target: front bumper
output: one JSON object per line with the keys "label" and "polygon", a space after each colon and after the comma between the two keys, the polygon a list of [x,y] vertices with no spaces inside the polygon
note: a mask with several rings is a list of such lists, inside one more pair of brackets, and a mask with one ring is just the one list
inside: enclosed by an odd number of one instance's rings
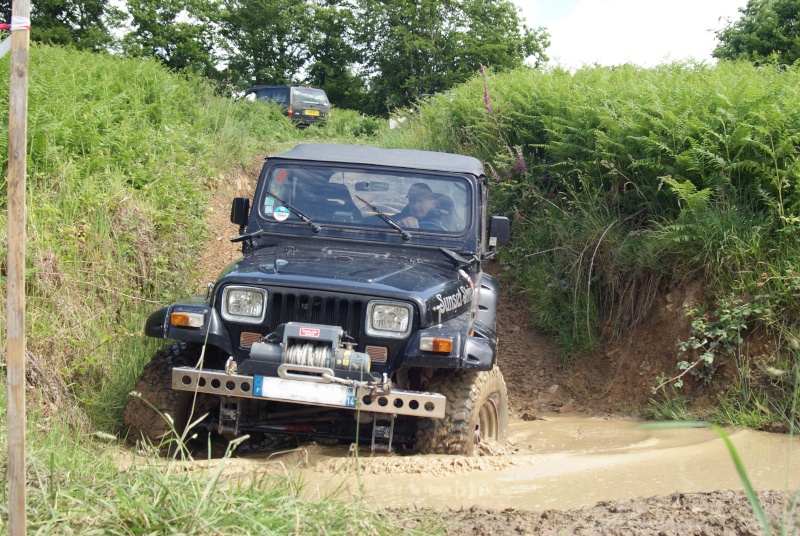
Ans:
{"label": "front bumper", "polygon": [[175,367],[172,372],[172,388],[178,390],[227,396],[313,405],[370,412],[431,418],[445,418],[446,397],[440,394],[394,389],[386,392],[360,387],[351,387],[327,381],[319,376],[311,376],[307,379],[295,379],[302,374],[288,373],[278,377],[242,375],[213,370],[200,370],[188,367]]}

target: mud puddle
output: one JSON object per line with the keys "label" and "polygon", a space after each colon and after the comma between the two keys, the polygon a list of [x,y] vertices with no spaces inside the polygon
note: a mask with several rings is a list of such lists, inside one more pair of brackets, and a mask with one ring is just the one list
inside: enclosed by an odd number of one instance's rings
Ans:
{"label": "mud puddle", "polygon": [[[229,475],[254,476],[270,468],[297,474],[305,484],[304,492],[311,498],[358,496],[382,507],[404,508],[457,509],[473,507],[538,511],[594,505],[598,501],[743,488],[722,440],[709,429],[638,430],[641,421],[554,415],[538,421],[513,421],[509,429],[509,445],[495,448],[496,454],[473,457],[372,455],[363,448],[358,458],[345,447],[329,447],[311,444],[285,453],[259,454],[230,460]],[[794,490],[800,482],[800,445],[787,436],[742,429],[728,431],[757,490]]]}

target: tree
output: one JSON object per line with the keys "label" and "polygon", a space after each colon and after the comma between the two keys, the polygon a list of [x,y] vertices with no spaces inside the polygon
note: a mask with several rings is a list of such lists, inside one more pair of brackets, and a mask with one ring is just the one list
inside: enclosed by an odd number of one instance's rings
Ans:
{"label": "tree", "polygon": [[521,24],[517,8],[510,0],[423,0],[413,3],[402,0],[362,0],[358,16],[360,23],[358,35],[359,48],[361,52],[362,74],[368,81],[371,103],[370,112],[384,114],[396,107],[410,103],[420,94],[446,90],[474,75],[481,64],[500,70],[522,66],[526,57],[533,56],[536,63],[547,60],[543,50],[548,46],[546,31],[540,29],[533,31]]}
{"label": "tree", "polygon": [[221,33],[227,66],[224,76],[240,89],[255,84],[278,84],[298,82],[302,79],[302,70],[309,56],[307,42],[309,23],[315,17],[311,6],[306,0],[224,0],[224,7],[221,17]]}
{"label": "tree", "polygon": [[[113,18],[119,11],[102,0],[38,0],[31,5],[31,41],[52,45],[73,46],[78,49],[95,51],[106,50],[111,44],[113,40],[107,25],[109,17]],[[5,21],[10,20],[10,4],[9,7],[9,17]]]}
{"label": "tree", "polygon": [[365,103],[365,89],[363,81],[355,76],[352,71],[353,64],[357,62],[359,56],[355,47],[354,36],[355,18],[352,4],[346,0],[314,0],[312,4],[314,14],[307,35],[306,44],[308,48],[307,75],[305,82],[313,86],[325,90],[331,102],[338,106],[354,109],[362,109]]}
{"label": "tree", "polygon": [[131,20],[131,31],[124,36],[122,42],[122,49],[125,54],[136,57],[154,57],[173,70],[191,70],[212,78],[218,77],[219,73],[215,66],[217,61],[216,48],[216,33],[217,5],[207,0],[127,0],[127,7]]}
{"label": "tree", "polygon": [[464,34],[465,64],[472,74],[483,65],[498,70],[518,67],[525,58],[533,59],[534,66],[538,66],[547,61],[545,50],[550,44],[549,35],[543,28],[531,29],[520,20],[516,7],[510,2],[487,0],[465,0],[463,5],[470,25]]}
{"label": "tree", "polygon": [[743,16],[735,22],[729,20],[724,28],[715,33],[718,43],[711,56],[721,59],[742,59],[754,62],[770,61],[774,56],[780,64],[794,64],[800,57],[800,2],[796,0],[748,0],[746,7],[738,9]]}

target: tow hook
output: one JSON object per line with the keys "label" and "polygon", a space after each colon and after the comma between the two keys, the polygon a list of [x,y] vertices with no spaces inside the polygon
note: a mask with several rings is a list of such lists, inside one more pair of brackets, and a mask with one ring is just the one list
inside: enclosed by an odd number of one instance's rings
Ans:
{"label": "tow hook", "polygon": [[221,399],[218,428],[217,431],[220,435],[227,437],[233,436],[234,437],[238,435],[239,415],[240,417],[238,402],[232,397],[225,397]]}

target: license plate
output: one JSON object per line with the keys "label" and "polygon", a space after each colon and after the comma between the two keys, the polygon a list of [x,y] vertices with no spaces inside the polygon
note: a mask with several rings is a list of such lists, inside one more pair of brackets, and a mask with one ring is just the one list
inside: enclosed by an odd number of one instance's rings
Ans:
{"label": "license plate", "polygon": [[285,379],[273,377],[255,376],[253,394],[259,397],[290,402],[340,406],[340,407],[355,408],[356,404],[356,388],[330,383],[320,383]]}
{"label": "license plate", "polygon": [[305,110],[304,113],[309,116],[319,116],[320,114],[319,110]]}

